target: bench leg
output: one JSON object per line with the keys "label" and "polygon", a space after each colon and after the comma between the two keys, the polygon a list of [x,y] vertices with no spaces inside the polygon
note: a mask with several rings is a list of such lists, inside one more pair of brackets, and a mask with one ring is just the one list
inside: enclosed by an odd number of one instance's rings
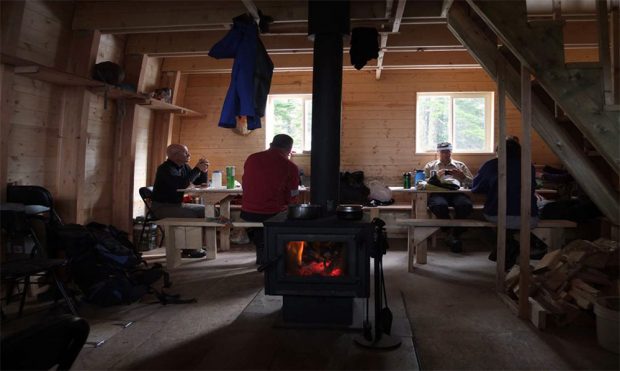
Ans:
{"label": "bench leg", "polygon": [[416,251],[415,252],[414,235],[414,227],[408,227],[408,232],[407,253],[407,262],[408,272],[413,272],[413,262]]}
{"label": "bench leg", "polygon": [[[219,244],[220,251],[226,251],[230,250],[230,228],[223,228],[219,230],[220,236],[220,246]],[[220,215],[230,220],[230,197],[228,197],[221,201],[220,202]]]}
{"label": "bench leg", "polygon": [[427,264],[427,251],[429,242],[428,238],[436,233],[439,229],[439,227],[417,227],[414,231],[413,236],[414,244],[416,247],[416,263],[421,264]]}
{"label": "bench leg", "polygon": [[166,248],[166,260],[167,268],[170,269],[177,267],[179,265],[181,260],[180,251],[176,249],[175,243],[176,237],[175,239],[174,227],[170,225],[165,225],[165,235],[167,236],[165,250]]}
{"label": "bench leg", "polygon": [[217,255],[217,228],[213,227],[205,227],[205,236],[204,234],[205,241],[206,259],[211,260],[216,259]]}
{"label": "bench leg", "polygon": [[372,208],[370,211],[370,219],[372,220],[379,217],[379,209],[377,208]]}
{"label": "bench leg", "polygon": [[[206,240],[203,242],[205,243],[206,257],[208,259],[215,259],[217,254],[217,232],[216,228],[212,227],[206,227],[204,239]],[[215,206],[211,204],[205,206],[205,214],[207,218],[215,218]]]}

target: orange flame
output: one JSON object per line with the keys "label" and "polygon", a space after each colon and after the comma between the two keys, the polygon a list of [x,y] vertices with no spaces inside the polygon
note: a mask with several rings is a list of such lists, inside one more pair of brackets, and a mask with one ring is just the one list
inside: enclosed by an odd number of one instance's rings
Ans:
{"label": "orange flame", "polygon": [[288,242],[287,248],[292,254],[296,256],[296,259],[297,265],[301,267],[302,263],[302,257],[305,244],[305,241],[292,241]]}

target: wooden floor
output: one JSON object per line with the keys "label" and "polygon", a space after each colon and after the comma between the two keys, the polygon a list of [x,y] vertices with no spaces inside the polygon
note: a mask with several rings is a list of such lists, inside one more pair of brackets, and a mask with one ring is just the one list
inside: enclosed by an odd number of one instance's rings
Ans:
{"label": "wooden floor", "polygon": [[[256,271],[253,252],[250,246],[234,246],[230,252],[220,253],[216,260],[184,260],[184,264],[172,271],[173,287],[170,291],[199,300],[196,304],[161,306],[150,297],[134,305],[100,309],[82,304],[79,310],[92,326],[90,341],[105,340],[98,348],[91,344],[83,349],[74,365],[75,369],[386,369],[620,369],[618,355],[597,346],[593,315],[585,312],[578,321],[566,327],[551,327],[543,332],[514,316],[494,292],[494,265],[486,259],[488,248],[478,239],[466,240],[464,254],[453,254],[442,246],[430,251],[427,266],[416,266],[415,273],[406,273],[405,239],[390,240],[390,249],[384,260],[388,300],[395,315],[394,330],[404,343],[399,349],[391,352],[367,350],[353,344],[352,339],[358,333],[353,331],[315,330],[282,328],[277,326],[279,297],[262,296],[263,276]],[[7,322],[16,323],[9,307],[9,319],[3,322],[3,333]]]}

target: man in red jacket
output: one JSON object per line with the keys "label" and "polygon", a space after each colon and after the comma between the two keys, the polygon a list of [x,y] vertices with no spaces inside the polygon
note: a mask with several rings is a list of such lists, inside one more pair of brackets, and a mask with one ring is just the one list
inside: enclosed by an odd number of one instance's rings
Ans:
{"label": "man in red jacket", "polygon": [[[244,221],[262,222],[286,209],[288,204],[297,203],[299,192],[299,169],[289,158],[293,144],[293,138],[285,134],[277,134],[273,139],[268,150],[252,154],[247,159],[244,165],[244,173],[242,179],[243,191],[241,217]],[[264,243],[262,229],[255,230],[251,229],[247,231],[257,250],[257,264],[262,264]]]}

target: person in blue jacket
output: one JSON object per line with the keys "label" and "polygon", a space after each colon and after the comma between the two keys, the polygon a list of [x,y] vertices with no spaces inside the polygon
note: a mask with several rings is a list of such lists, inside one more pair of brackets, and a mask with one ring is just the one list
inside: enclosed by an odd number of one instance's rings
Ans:
{"label": "person in blue jacket", "polygon": [[274,66],[258,36],[258,27],[251,17],[239,16],[234,19],[232,28],[223,39],[217,42],[209,51],[209,56],[219,59],[226,58],[234,58],[230,85],[226,95],[218,126],[228,128],[235,128],[240,117],[247,117],[247,127],[250,131],[261,127],[261,119],[265,114],[265,109],[273,72]]}
{"label": "person in blue jacket", "polygon": [[[513,238],[520,227],[521,185],[521,147],[517,137],[512,136],[506,138],[506,165],[507,181],[506,198],[507,202],[506,215],[507,240],[506,257],[506,270],[515,264],[519,251],[519,243]],[[497,224],[498,216],[498,159],[495,158],[484,163],[473,180],[472,187],[472,193],[484,193],[486,197],[483,213],[484,217],[489,221]],[[531,189],[530,198],[531,208],[530,227],[535,227],[538,222],[538,211],[535,194],[535,169],[531,165]],[[494,261],[496,257],[496,251],[492,251],[488,258]]]}

